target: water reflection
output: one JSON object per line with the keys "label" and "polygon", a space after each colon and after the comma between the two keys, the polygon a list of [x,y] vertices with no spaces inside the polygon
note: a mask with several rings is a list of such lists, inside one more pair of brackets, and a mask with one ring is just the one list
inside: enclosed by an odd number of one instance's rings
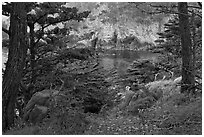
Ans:
{"label": "water reflection", "polygon": [[120,75],[123,75],[129,66],[134,60],[141,59],[147,59],[152,60],[156,62],[157,58],[159,54],[157,54],[145,51],[138,51],[122,50],[124,51],[118,50],[108,50],[104,52],[103,56],[101,56],[101,63],[104,69],[107,70],[116,69]]}

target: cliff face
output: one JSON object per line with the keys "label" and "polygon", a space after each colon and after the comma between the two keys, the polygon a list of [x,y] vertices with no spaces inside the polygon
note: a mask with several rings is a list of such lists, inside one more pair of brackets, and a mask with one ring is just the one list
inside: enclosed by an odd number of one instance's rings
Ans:
{"label": "cliff face", "polygon": [[148,42],[146,43],[151,43],[155,44],[154,41],[160,37],[156,34],[163,31],[164,29],[164,24],[168,22],[169,17],[165,17],[164,19],[163,17],[163,20],[153,22],[147,25],[147,24],[136,23],[136,26],[134,35],[139,39],[141,43]]}
{"label": "cliff face", "polygon": [[[136,36],[137,39],[139,43],[146,43],[155,44],[155,42],[154,41],[160,37],[156,34],[159,32],[163,31],[164,29],[164,24],[168,22],[168,17],[164,17],[163,20],[151,22],[150,23],[146,23],[130,22],[126,22],[126,23],[121,25],[117,24],[107,24],[103,26],[100,32],[99,37],[104,40],[109,40],[114,37],[113,36],[114,31],[116,30],[118,34],[118,39],[123,39],[127,36],[132,35]],[[133,43],[136,44],[138,43]]]}
{"label": "cliff face", "polygon": [[153,23],[149,25],[141,24],[137,23],[134,33],[134,34],[138,39],[141,43],[146,43],[144,42],[150,43],[154,43],[155,40],[159,38],[158,37],[157,33],[162,31],[160,30],[163,30],[162,25],[161,26],[159,22],[153,22]]}

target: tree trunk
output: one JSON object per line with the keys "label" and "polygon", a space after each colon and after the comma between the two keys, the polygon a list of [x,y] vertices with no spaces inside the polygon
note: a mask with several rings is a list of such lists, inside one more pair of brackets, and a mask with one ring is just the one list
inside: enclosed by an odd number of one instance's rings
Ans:
{"label": "tree trunk", "polygon": [[36,76],[35,65],[35,56],[36,54],[35,49],[35,45],[34,34],[35,36],[34,32],[35,34],[34,29],[34,24],[32,23],[29,25],[30,29],[30,57],[31,71],[32,71],[31,74],[31,83],[34,84],[36,80],[35,74]]}
{"label": "tree trunk", "polygon": [[[192,31],[191,29],[192,35],[191,33],[192,41],[192,51],[191,49],[192,53],[192,74],[194,78],[192,85],[195,85],[195,79],[196,69],[195,71],[196,65],[195,66],[196,62],[196,35],[195,20],[195,14],[193,10],[192,17],[192,21],[191,19],[192,25]],[[192,92],[195,93],[195,88],[194,89],[193,87]]]}
{"label": "tree trunk", "polygon": [[8,61],[7,61],[5,73],[3,77],[2,88],[2,130],[5,131],[14,124],[14,120],[15,112],[14,114],[16,96],[17,96],[18,89],[22,75],[23,70],[25,63],[25,59],[27,50],[26,35],[27,31],[26,18],[25,3],[16,2],[12,2],[12,7],[10,21],[10,44],[9,42],[10,47],[9,48]]}
{"label": "tree trunk", "polygon": [[178,3],[179,19],[179,25],[181,41],[182,51],[182,79],[181,92],[184,93],[190,93],[192,87],[194,82],[194,77],[192,73],[192,62],[191,47],[192,47],[190,31],[189,20],[188,11],[188,7],[187,2],[180,2]]}
{"label": "tree trunk", "polygon": [[115,49],[117,47],[118,35],[116,30],[115,29],[113,36],[113,42],[115,46]]}

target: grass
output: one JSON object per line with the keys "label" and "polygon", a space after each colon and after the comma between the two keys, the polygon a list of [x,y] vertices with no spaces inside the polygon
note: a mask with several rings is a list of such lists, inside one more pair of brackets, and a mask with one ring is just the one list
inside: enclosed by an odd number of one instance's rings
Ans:
{"label": "grass", "polygon": [[162,81],[161,83],[157,83],[147,84],[149,88],[154,92],[163,91],[163,96],[149,108],[140,110],[139,114],[135,115],[128,113],[125,109],[121,111],[115,106],[114,108],[107,110],[106,115],[96,114],[86,114],[69,111],[63,115],[61,114],[57,117],[54,118],[49,121],[45,121],[42,125],[30,126],[27,125],[22,128],[14,128],[4,134],[11,135],[33,135],[37,134],[44,135],[62,134],[66,135],[70,134],[74,135],[78,134],[83,135],[202,135],[202,97],[190,97],[180,93],[178,87],[174,86],[167,81]]}
{"label": "grass", "polygon": [[130,114],[124,110],[124,112],[117,111],[117,108],[111,112],[109,112],[109,116],[105,119],[100,118],[96,117],[91,119],[95,119],[95,123],[90,125],[90,128],[84,134],[97,135],[155,135],[202,135],[202,97],[190,97],[180,93],[180,87],[176,87],[172,81],[161,81],[157,82],[147,84],[147,88],[148,87],[154,92],[163,91],[163,96],[150,108],[145,109],[141,110],[139,114],[135,116]]}

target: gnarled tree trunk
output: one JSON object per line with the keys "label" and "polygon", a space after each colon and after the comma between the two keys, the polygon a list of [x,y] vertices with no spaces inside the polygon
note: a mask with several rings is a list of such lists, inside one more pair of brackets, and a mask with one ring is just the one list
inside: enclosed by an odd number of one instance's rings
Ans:
{"label": "gnarled tree trunk", "polygon": [[26,9],[25,11],[26,6],[25,3],[15,2],[12,3],[12,8],[10,20],[10,39],[9,48],[8,61],[7,61],[5,73],[3,77],[2,92],[3,101],[2,102],[2,111],[3,115],[2,120],[2,130],[4,131],[6,130],[14,124],[14,120],[15,112],[14,114],[16,95],[17,97],[18,88],[22,75],[23,69],[25,64],[25,60],[27,49],[26,32],[27,34],[26,15]]}

